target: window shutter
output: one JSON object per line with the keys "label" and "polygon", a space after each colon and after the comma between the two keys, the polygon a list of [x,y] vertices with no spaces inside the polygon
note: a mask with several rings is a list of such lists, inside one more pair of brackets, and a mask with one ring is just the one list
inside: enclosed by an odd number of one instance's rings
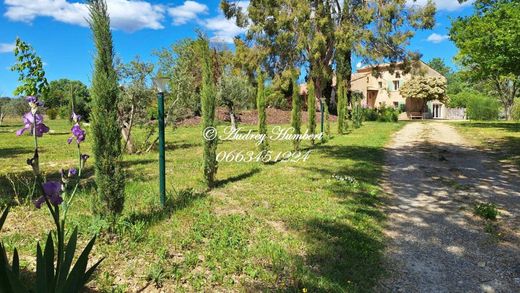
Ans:
{"label": "window shutter", "polygon": [[391,81],[387,81],[388,90],[390,91],[394,91],[393,82]]}

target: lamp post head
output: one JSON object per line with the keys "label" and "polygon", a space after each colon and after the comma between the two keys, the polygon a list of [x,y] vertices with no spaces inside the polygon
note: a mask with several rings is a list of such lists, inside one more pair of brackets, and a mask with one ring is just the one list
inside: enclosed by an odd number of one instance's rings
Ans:
{"label": "lamp post head", "polygon": [[164,76],[157,76],[153,81],[156,88],[159,93],[165,93],[167,89],[169,82],[169,78]]}

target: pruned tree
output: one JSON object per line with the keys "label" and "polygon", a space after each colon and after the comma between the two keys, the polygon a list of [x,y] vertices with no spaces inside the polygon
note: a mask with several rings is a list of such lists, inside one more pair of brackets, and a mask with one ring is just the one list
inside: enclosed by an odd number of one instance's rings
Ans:
{"label": "pruned tree", "polygon": [[120,84],[120,97],[118,105],[118,117],[121,129],[122,137],[124,141],[124,148],[129,153],[133,153],[135,149],[132,133],[133,126],[137,124],[142,125],[148,122],[148,113],[147,111],[154,102],[154,92],[151,85],[151,77],[154,70],[154,65],[148,62],[142,61],[138,55],[133,60],[126,64],[119,63],[116,69],[118,73]]}
{"label": "pruned tree", "polygon": [[9,110],[9,104],[11,101],[11,99],[7,97],[0,97],[0,126],[1,126],[5,117],[6,117]]}
{"label": "pruned tree", "polygon": [[121,163],[122,155],[121,134],[117,114],[117,107],[119,99],[119,92],[117,72],[114,67],[114,52],[107,5],[105,0],[89,0],[88,5],[90,15],[89,22],[93,35],[96,51],[91,91],[92,99],[92,119],[91,128],[93,143],[92,147],[95,160],[94,166],[96,178],[97,193],[94,206],[97,213],[112,217],[122,213],[125,197],[124,193],[125,179]]}
{"label": "pruned tree", "polygon": [[237,116],[238,112],[249,104],[251,104],[252,98],[254,95],[254,90],[247,78],[240,75],[235,75],[228,69],[221,77],[219,81],[218,88],[217,99],[219,103],[227,108],[230,119],[232,131],[237,130]]}

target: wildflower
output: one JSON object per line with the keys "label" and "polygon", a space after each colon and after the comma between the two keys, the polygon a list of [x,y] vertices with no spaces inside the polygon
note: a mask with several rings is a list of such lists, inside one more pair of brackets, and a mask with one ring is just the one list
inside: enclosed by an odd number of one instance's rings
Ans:
{"label": "wildflower", "polygon": [[35,133],[37,137],[41,137],[43,134],[48,132],[49,128],[43,123],[43,118],[41,114],[28,112],[24,114],[23,118],[24,124],[24,128],[21,129],[16,132],[17,137],[18,136],[22,135],[25,131],[30,131],[32,135],[33,134]]}
{"label": "wildflower", "polygon": [[76,141],[78,144],[84,141],[85,139],[86,132],[85,131],[81,129],[80,125],[77,123],[71,128],[72,136],[68,138],[67,142],[68,142],[69,145],[75,137],[76,139]]}
{"label": "wildflower", "polygon": [[62,186],[60,182],[54,181],[48,181],[42,185],[44,195],[37,199],[34,204],[36,208],[40,208],[43,203],[44,203],[46,198],[49,200],[52,205],[57,206],[63,202],[63,198],[61,196]]}

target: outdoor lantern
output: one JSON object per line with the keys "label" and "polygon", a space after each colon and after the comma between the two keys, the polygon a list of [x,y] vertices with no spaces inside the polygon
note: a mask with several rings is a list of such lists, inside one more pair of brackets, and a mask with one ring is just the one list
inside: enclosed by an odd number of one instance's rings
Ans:
{"label": "outdoor lantern", "polygon": [[165,93],[167,89],[169,82],[169,77],[159,76],[154,79],[154,83],[156,88],[159,93]]}
{"label": "outdoor lantern", "polygon": [[166,90],[169,83],[169,78],[163,76],[159,76],[154,79],[154,83],[158,92],[158,107],[159,141],[159,168],[160,198],[161,204],[164,208],[166,199],[165,170],[165,134],[164,111],[164,94]]}

